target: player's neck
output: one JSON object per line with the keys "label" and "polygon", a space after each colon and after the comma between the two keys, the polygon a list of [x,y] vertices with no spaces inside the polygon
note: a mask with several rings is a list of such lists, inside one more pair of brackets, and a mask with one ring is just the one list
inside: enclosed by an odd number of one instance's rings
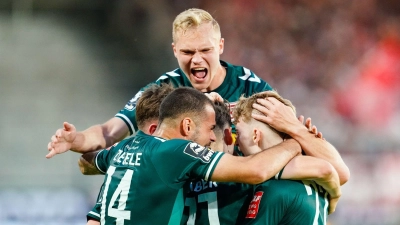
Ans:
{"label": "player's neck", "polygon": [[269,137],[269,138],[262,139],[259,144],[260,148],[264,150],[265,150],[281,143],[282,141],[283,143],[283,139],[279,137],[272,137],[274,138]]}
{"label": "player's neck", "polygon": [[179,138],[180,139],[185,139],[181,134],[178,129],[173,128],[165,124],[161,124],[156,130],[153,134],[153,136],[161,137],[162,138],[167,140]]}

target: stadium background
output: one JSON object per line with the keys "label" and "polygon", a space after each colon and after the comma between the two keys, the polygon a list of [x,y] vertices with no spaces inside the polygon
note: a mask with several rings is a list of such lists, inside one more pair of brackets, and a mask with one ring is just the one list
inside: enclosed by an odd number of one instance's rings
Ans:
{"label": "stadium background", "polygon": [[198,7],[208,10],[220,23],[225,41],[225,51],[221,58],[235,64],[244,65],[268,82],[285,97],[291,99],[301,114],[311,117],[325,137],[336,146],[351,170],[351,179],[343,188],[343,194],[336,212],[328,218],[331,225],[379,225],[400,224],[400,164],[400,12],[400,4],[394,0],[330,0],[324,1],[310,0],[258,1],[236,0],[227,1],[195,0],[150,0],[146,1],[108,0],[1,0],[0,6],[0,224],[10,225],[35,224],[85,224],[85,215],[93,203],[102,180],[101,176],[84,177],[78,170],[77,163],[79,155],[69,152],[49,160],[44,158],[51,135],[66,121],[73,123],[81,130],[110,118],[144,85],[178,66],[171,49],[171,24],[176,14],[190,7]]}

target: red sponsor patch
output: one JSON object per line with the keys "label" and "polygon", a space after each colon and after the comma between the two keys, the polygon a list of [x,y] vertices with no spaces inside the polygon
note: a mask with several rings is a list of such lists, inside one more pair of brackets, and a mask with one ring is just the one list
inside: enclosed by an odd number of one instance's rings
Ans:
{"label": "red sponsor patch", "polygon": [[252,200],[249,205],[248,212],[247,210],[246,218],[255,219],[258,213],[259,209],[259,204],[260,206],[261,199],[263,195],[263,191],[259,191],[255,193]]}

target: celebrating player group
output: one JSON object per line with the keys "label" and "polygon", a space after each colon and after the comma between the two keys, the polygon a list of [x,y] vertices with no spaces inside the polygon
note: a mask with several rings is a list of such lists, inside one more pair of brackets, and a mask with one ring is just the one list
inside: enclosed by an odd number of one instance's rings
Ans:
{"label": "celebrating player group", "polygon": [[244,224],[276,225],[281,224],[326,224],[328,215],[334,212],[341,194],[341,186],[349,180],[350,172],[336,148],[327,141],[312,123],[310,118],[297,117],[294,105],[282,97],[266,82],[261,79],[249,69],[219,60],[225,46],[218,23],[208,12],[200,9],[188,9],[179,14],[174,20],[172,30],[172,49],[180,67],[160,76],[156,81],[145,86],[112,118],[102,124],[95,125],[78,132],[73,124],[66,122],[55,133],[48,144],[47,159],[70,150],[82,154],[78,165],[84,175],[103,174],[104,180],[93,208],[87,215],[88,225],[102,224],[119,225],[136,224],[145,225],[164,224],[168,225],[185,224],[217,225]]}

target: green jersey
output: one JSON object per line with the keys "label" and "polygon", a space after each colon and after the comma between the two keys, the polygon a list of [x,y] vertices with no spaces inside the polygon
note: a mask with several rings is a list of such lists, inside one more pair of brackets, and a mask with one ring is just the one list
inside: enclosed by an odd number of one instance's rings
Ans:
{"label": "green jersey", "polygon": [[[216,92],[219,94],[225,99],[230,102],[230,108],[234,107],[241,95],[248,97],[255,93],[258,93],[263,91],[272,90],[271,86],[269,84],[262,80],[247,68],[230,64],[224,61],[220,61],[221,65],[226,68],[226,76],[222,84],[212,92]],[[135,113],[136,109],[136,104],[142,93],[146,89],[147,85],[139,91],[115,116],[122,119],[126,124],[130,130],[130,134],[132,134],[137,130],[137,126]],[[174,86],[177,87],[181,86],[192,87],[190,82],[184,73],[180,68],[166,73],[159,77],[154,83],[158,84],[165,83],[170,83]]]}
{"label": "green jersey", "polygon": [[99,152],[95,160],[96,165],[100,171],[105,171],[105,175],[103,192],[101,196],[100,217],[100,223],[109,225],[138,224],[143,225],[166,224],[179,224],[182,218],[184,205],[184,194],[183,187],[185,183],[191,179],[207,179],[211,176],[223,153],[216,152],[192,142],[181,139],[175,139],[167,140],[145,134],[140,131],[134,137],[126,139],[111,147],[109,151],[105,150]]}
{"label": "green jersey", "polygon": [[188,183],[185,188],[188,193],[186,197],[185,204],[184,218],[181,224],[194,225],[228,225],[235,224],[240,210],[245,200],[252,192],[251,185],[231,182],[216,182],[199,180]]}
{"label": "green jersey", "polygon": [[91,219],[98,221],[100,221],[100,215],[101,205],[103,193],[104,183],[101,187],[101,188],[97,197],[96,203],[95,205],[87,215],[87,220],[89,221]]}
{"label": "green jersey", "polygon": [[300,224],[305,225],[325,225],[327,217],[329,203],[327,198],[328,194],[323,188],[311,181],[276,180],[272,179],[256,186],[252,198],[247,201],[247,211],[242,211],[239,218],[243,219],[239,224],[247,225],[251,224],[264,225],[296,225]]}

